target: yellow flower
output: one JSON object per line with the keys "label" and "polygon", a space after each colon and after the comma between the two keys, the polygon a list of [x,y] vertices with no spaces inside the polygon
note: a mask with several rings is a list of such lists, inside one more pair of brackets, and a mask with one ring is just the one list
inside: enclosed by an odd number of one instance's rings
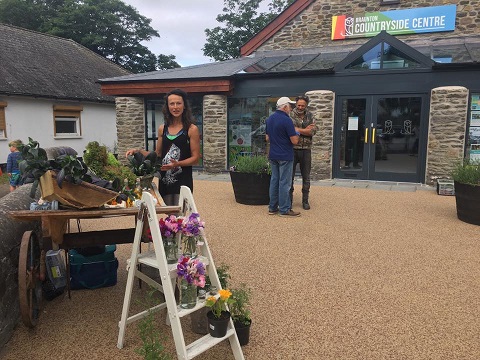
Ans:
{"label": "yellow flower", "polygon": [[228,299],[232,294],[229,290],[225,289],[221,289],[220,291],[219,289],[220,299],[224,301]]}

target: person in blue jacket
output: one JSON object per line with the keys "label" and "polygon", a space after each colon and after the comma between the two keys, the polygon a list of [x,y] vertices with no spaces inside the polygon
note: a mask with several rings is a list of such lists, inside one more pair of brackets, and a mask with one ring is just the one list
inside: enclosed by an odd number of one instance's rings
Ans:
{"label": "person in blue jacket", "polygon": [[18,163],[21,161],[21,154],[18,148],[23,144],[21,140],[13,140],[8,145],[10,148],[10,153],[7,158],[7,172],[9,179],[10,188],[10,192],[14,191],[17,187],[21,185],[21,176]]}
{"label": "person in blue jacket", "polygon": [[299,216],[300,213],[292,210],[291,205],[290,190],[292,181],[294,154],[293,145],[297,144],[299,140],[299,134],[295,129],[292,120],[289,115],[295,102],[286,97],[282,97],[277,100],[276,110],[266,121],[266,140],[270,143],[268,155],[272,172],[269,193],[270,198],[269,207],[269,214],[273,215],[278,213],[282,216],[293,217]]}

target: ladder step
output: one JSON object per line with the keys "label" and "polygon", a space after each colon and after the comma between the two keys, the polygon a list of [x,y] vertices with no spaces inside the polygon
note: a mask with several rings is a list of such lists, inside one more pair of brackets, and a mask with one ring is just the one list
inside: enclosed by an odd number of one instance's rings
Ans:
{"label": "ladder step", "polygon": [[212,337],[211,335],[206,335],[200,338],[194,342],[186,346],[187,353],[188,355],[188,359],[191,359],[206,351],[224,340],[225,340],[232,336],[236,336],[234,329],[228,329],[226,335],[221,338]]}
{"label": "ladder step", "polygon": [[[137,258],[139,263],[156,268],[159,268],[159,263],[161,263],[156,260],[156,256],[154,251],[151,251],[139,254]],[[205,266],[209,264],[208,258],[207,258],[203,256],[199,256],[197,257]],[[177,264],[175,263],[173,264],[168,264],[168,268],[170,272],[175,271],[176,271],[176,268]],[[127,260],[128,267],[130,263],[130,259]]]}

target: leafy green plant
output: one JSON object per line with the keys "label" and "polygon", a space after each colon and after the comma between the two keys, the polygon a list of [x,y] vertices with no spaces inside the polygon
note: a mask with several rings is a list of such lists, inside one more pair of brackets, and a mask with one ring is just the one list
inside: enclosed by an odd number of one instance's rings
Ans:
{"label": "leafy green plant", "polygon": [[157,169],[156,168],[157,155],[155,151],[150,152],[145,156],[139,151],[133,154],[128,156],[129,165],[132,171],[135,175],[140,176],[150,175],[155,173]]}
{"label": "leafy green plant", "polygon": [[[221,265],[216,268],[218,277],[222,288],[224,289],[228,288],[228,283],[231,278],[231,276],[229,273],[229,266],[223,263]],[[205,290],[209,293],[211,285],[210,277],[206,276]]]}
{"label": "leafy green plant", "polygon": [[251,156],[238,156],[231,170],[238,172],[248,173],[265,174],[271,174],[271,169],[267,157],[263,155],[255,155]]}
{"label": "leafy green plant", "polygon": [[[149,310],[147,316],[140,321],[138,325],[139,333],[142,343],[142,347],[136,349],[135,352],[147,360],[172,360],[171,354],[167,353],[163,344],[165,340],[165,336],[163,336],[157,325],[158,321],[155,317],[155,311]],[[157,290],[151,287],[147,294],[147,298],[144,305],[148,306],[149,309],[155,304],[154,296]]]}
{"label": "leafy green plant", "polygon": [[76,156],[68,155],[64,154],[59,156],[55,160],[54,170],[57,170],[56,180],[59,187],[62,188],[62,184],[64,180],[74,184],[79,184],[83,181],[90,182],[91,184],[92,179],[88,173],[88,167],[81,162]]}
{"label": "leafy green plant", "polygon": [[251,289],[246,286],[243,282],[238,288],[231,289],[232,295],[232,302],[229,307],[232,319],[236,323],[244,325],[249,325],[251,322],[251,313],[249,309],[250,303],[251,293],[252,293]]}
{"label": "leafy green plant", "polygon": [[108,164],[108,155],[107,151],[106,146],[101,145],[96,141],[92,141],[87,144],[86,149],[83,155],[83,159],[86,165],[99,177],[103,177],[104,173],[104,169]]}
{"label": "leafy green plant", "polygon": [[18,150],[21,152],[22,161],[19,162],[19,169],[22,175],[23,180],[27,179],[32,179],[32,186],[30,196],[33,198],[38,187],[40,178],[48,170],[52,169],[52,165],[48,159],[46,151],[42,148],[40,146],[38,142],[29,137],[29,143],[20,145]]}
{"label": "leafy green plant", "polygon": [[460,183],[473,185],[475,186],[480,185],[480,162],[468,160],[467,159],[462,162],[457,164],[454,168],[451,174],[454,180]]}

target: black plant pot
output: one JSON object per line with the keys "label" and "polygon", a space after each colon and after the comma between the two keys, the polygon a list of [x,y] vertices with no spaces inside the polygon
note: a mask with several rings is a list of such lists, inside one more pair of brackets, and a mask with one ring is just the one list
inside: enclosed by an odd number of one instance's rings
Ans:
{"label": "black plant pot", "polygon": [[226,334],[230,318],[230,312],[226,311],[222,311],[220,318],[215,318],[211,310],[207,314],[208,323],[209,327],[209,333],[212,337],[221,338],[225,336]]}
{"label": "black plant pot", "polygon": [[454,183],[457,213],[457,217],[462,221],[472,224],[476,225],[480,225],[480,186],[475,186],[467,184],[460,183],[456,181]]}
{"label": "black plant pot", "polygon": [[242,172],[230,171],[230,175],[235,197],[236,202],[247,205],[269,205],[269,188],[271,175],[267,174],[243,173]]}
{"label": "black plant pot", "polygon": [[241,346],[247,345],[249,341],[250,333],[251,322],[247,325],[242,324],[244,323],[234,322],[234,324],[237,336],[238,339]]}

